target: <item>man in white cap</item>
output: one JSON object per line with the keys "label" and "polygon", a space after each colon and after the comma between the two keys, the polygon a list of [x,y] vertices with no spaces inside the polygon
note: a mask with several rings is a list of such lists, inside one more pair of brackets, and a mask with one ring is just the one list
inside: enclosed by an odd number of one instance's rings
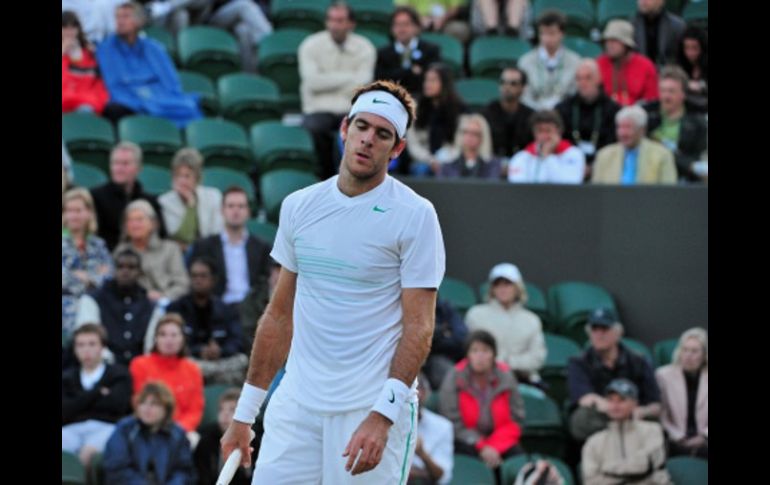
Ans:
{"label": "man in white cap", "polygon": [[471,307],[466,315],[466,323],[470,331],[485,330],[491,333],[497,342],[498,358],[510,366],[520,381],[532,383],[540,382],[538,371],[544,364],[547,352],[540,317],[524,307],[527,300],[527,295],[522,276],[518,268],[510,263],[500,263],[492,268],[489,277],[489,302]]}
{"label": "man in white cap", "polygon": [[376,81],[356,90],[350,111],[341,124],[344,152],[339,175],[291,194],[283,202],[275,244],[271,255],[282,267],[273,297],[259,322],[247,378],[234,415],[234,421],[221,440],[225,458],[236,448],[242,451],[242,464],[250,463],[249,432],[275,373],[286,362],[286,374],[270,401],[264,419],[265,431],[252,483],[285,484],[320,483],[324,484],[405,483],[416,444],[417,399],[416,376],[428,353],[434,325],[436,292],[445,271],[445,252],[439,222],[432,204],[386,173],[389,161],[404,151],[406,130],[414,118],[414,101],[403,87],[388,81]]}
{"label": "man in white cap", "polygon": [[602,36],[604,44],[604,53],[597,58],[605,91],[612,99],[622,106],[629,106],[640,100],[650,101],[658,99],[658,79],[655,65],[646,57],[633,50],[637,47],[634,37],[634,26],[626,20],[615,19],[608,22]]}

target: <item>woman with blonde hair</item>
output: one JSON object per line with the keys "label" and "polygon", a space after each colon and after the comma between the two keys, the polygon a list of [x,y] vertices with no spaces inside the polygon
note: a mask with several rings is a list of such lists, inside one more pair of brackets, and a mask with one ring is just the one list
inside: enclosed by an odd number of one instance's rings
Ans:
{"label": "woman with blonde hair", "polygon": [[198,238],[219,234],[223,229],[222,208],[222,194],[218,189],[200,185],[204,160],[199,151],[193,148],[183,148],[176,153],[171,163],[172,175],[172,190],[161,195],[158,200],[161,207],[163,218],[170,238],[179,243],[183,250]]}
{"label": "woman with blonde hair", "polygon": [[454,137],[454,149],[460,153],[452,162],[442,165],[438,176],[444,178],[471,177],[489,179],[501,179],[501,165],[499,160],[493,157],[491,130],[485,118],[479,114],[460,115],[459,125]]}
{"label": "woman with blonde hair", "polygon": [[170,241],[162,240],[158,234],[159,221],[158,216],[150,203],[142,199],[131,202],[124,211],[124,224],[122,242],[115,248],[114,255],[125,249],[133,249],[141,255],[142,275],[138,283],[148,291],[148,297],[155,302],[166,299],[173,300],[187,293],[189,286],[189,278],[185,268],[182,254],[178,245]]}
{"label": "woman with blonde hair", "polygon": [[673,354],[672,363],[656,370],[656,379],[660,390],[663,410],[661,421],[668,437],[669,449],[669,456],[690,455],[708,459],[708,336],[706,330],[696,327],[688,330],[683,333]]}
{"label": "woman with blonde hair", "polygon": [[64,193],[63,200],[62,227],[62,331],[67,336],[74,326],[78,299],[88,290],[99,287],[114,273],[113,262],[104,240],[96,236],[97,224],[93,200],[89,192],[82,188],[74,188]]}

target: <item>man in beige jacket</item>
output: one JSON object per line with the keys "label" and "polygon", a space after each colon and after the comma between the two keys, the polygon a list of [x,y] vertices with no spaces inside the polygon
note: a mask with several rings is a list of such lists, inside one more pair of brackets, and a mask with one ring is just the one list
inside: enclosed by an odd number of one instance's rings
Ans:
{"label": "man in beige jacket", "polygon": [[618,378],[610,382],[605,391],[608,407],[607,413],[611,419],[608,428],[591,436],[583,447],[581,467],[584,485],[617,485],[625,483],[633,483],[639,485],[670,485],[672,482],[665,467],[666,456],[663,429],[658,423],[634,419],[634,412],[638,399],[638,390],[635,384],[628,379]]}
{"label": "man in beige jacket", "polygon": [[644,109],[638,106],[629,106],[620,110],[615,117],[618,143],[612,144],[603,148],[598,152],[593,168],[592,183],[599,184],[621,184],[625,185],[640,184],[676,184],[677,174],[673,153],[661,144],[645,138],[647,122],[647,115]]}

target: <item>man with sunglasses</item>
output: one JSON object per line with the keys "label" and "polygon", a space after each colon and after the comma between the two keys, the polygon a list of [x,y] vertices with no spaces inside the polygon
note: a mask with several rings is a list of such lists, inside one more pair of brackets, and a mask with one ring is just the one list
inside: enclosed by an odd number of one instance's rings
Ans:
{"label": "man with sunglasses", "polygon": [[489,123],[492,133],[494,155],[498,157],[508,159],[532,141],[533,137],[528,121],[534,110],[520,101],[527,83],[526,73],[514,66],[510,66],[503,69],[500,75],[499,83],[500,96],[499,100],[491,101],[482,113]]}
{"label": "man with sunglasses", "polygon": [[608,308],[598,308],[589,315],[586,327],[591,346],[580,355],[569,359],[567,379],[571,411],[569,422],[570,433],[577,441],[584,441],[592,434],[605,428],[609,420],[608,413],[608,400],[602,394],[613,379],[624,378],[634,383],[639,390],[638,405],[634,411],[635,419],[657,418],[661,413],[660,395],[651,364],[645,358],[629,349],[621,341],[623,326],[618,320],[613,310]]}

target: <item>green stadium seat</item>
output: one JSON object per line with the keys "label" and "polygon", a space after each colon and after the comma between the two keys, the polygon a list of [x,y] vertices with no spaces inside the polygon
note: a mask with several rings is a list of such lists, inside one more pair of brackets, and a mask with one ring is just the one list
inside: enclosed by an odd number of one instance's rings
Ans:
{"label": "green stadium seat", "polygon": [[462,43],[456,38],[446,34],[434,32],[425,32],[420,35],[422,39],[440,46],[440,57],[441,61],[451,67],[454,72],[456,77],[462,76],[464,61],[464,49]]}
{"label": "green stadium seat", "polygon": [[264,174],[260,177],[260,195],[263,206],[267,214],[267,220],[277,224],[281,205],[284,198],[295,191],[320,181],[315,175],[307,172],[290,169],[281,169],[268,172]]}
{"label": "green stadium seat", "polygon": [[219,112],[219,104],[215,87],[213,81],[208,77],[197,72],[180,70],[178,74],[183,91],[187,93],[197,93],[200,97],[200,104],[205,116],[217,116]]}
{"label": "green stadium seat", "polygon": [[676,338],[677,339],[669,339],[657,342],[653,347],[653,361],[656,368],[672,363],[673,353],[680,339]]}
{"label": "green stadium seat", "polygon": [[71,453],[62,450],[62,485],[86,485],[86,472],[78,457]]}
{"label": "green stadium seat", "polygon": [[252,124],[265,120],[272,119],[280,120],[282,116],[280,105],[279,89],[275,82],[266,77],[243,73],[236,73],[223,76],[218,80],[217,86],[222,114],[225,118],[238,123],[248,130]]}
{"label": "green stadium seat", "polygon": [[201,421],[198,428],[199,430],[205,425],[217,422],[218,410],[218,400],[223,393],[232,386],[219,384],[213,384],[204,386],[204,409]]}
{"label": "green stadium seat", "polygon": [[241,66],[238,43],[230,33],[222,29],[205,26],[194,26],[183,29],[178,35],[178,50],[181,66],[186,69],[196,71],[206,75],[213,80],[217,80],[220,76],[241,70]]}
{"label": "green stadium seat", "polygon": [[550,287],[547,294],[548,308],[556,332],[569,337],[582,344],[588,339],[583,327],[589,313],[597,308],[604,307],[612,308],[617,315],[617,308],[611,295],[602,287],[591,283],[575,281],[558,283]]}
{"label": "green stadium seat", "polygon": [[682,18],[689,24],[696,25],[708,29],[708,0],[689,0],[682,11]]}
{"label": "green stadium seat", "polygon": [[449,485],[495,485],[496,481],[493,472],[479,459],[467,455],[455,454],[454,459],[452,478]]}
{"label": "green stadium seat", "polygon": [[72,162],[72,166],[74,175],[74,181],[77,186],[83,187],[89,189],[105,184],[109,179],[107,175],[99,168],[89,165],[76,162]]}
{"label": "green stadium seat", "polygon": [[153,164],[168,168],[174,154],[183,147],[182,138],[180,132],[174,124],[166,119],[143,115],[131,115],[121,119],[118,124],[118,133],[120,141],[131,141],[139,145],[142,150],[144,164]]}
{"label": "green stadium seat", "polygon": [[535,0],[533,7],[533,18],[536,19],[546,10],[557,10],[563,13],[567,18],[566,34],[586,37],[590,35],[591,30],[594,26],[595,16],[595,10],[593,4],[588,0]]}
{"label": "green stadium seat", "polygon": [[355,33],[364,37],[368,39],[373,45],[376,50],[386,46],[390,43],[389,36],[385,34],[376,30],[369,29],[357,28],[355,31]]}
{"label": "green stadium seat", "polygon": [[545,332],[544,336],[547,352],[546,360],[543,367],[539,372],[541,377],[548,386],[547,394],[557,402],[562,402],[568,397],[567,378],[567,367],[569,358],[580,354],[582,349],[572,340],[568,338]]}
{"label": "green stadium seat", "polygon": [[500,36],[483,36],[475,39],[470,45],[469,58],[470,69],[473,77],[482,77],[498,79],[503,67],[508,64],[515,64],[519,58],[528,52],[531,48],[530,44],[525,41],[515,38]]}
{"label": "green stadium seat", "polygon": [[62,138],[72,159],[77,160],[82,163],[90,164],[102,169],[107,170],[109,166],[109,157],[116,140],[112,126],[108,120],[89,113],[70,113],[62,115]]}
{"label": "green stadium seat", "polygon": [[203,185],[214,187],[223,192],[231,186],[237,186],[243,188],[246,192],[251,205],[254,206],[256,201],[254,186],[250,178],[244,173],[227,168],[219,167],[203,168]]}
{"label": "green stadium seat", "polygon": [[179,61],[176,42],[172,33],[162,27],[154,25],[143,27],[143,32],[146,37],[156,40],[163,46],[173,61],[178,67]]}
{"label": "green stadium seat", "polygon": [[390,24],[391,16],[395,8],[393,0],[349,0],[347,2],[355,13],[357,29],[364,29],[376,31],[386,36],[390,33]]}
{"label": "green stadium seat", "polygon": [[152,195],[160,195],[172,189],[172,176],[169,168],[151,165],[144,165],[141,170],[138,176],[138,179],[142,186],[143,190]]}
{"label": "green stadium seat", "polygon": [[88,474],[90,482],[89,485],[105,485],[105,479],[103,465],[103,453],[96,453],[91,460],[90,466],[90,470]]}
{"label": "green stadium seat", "polygon": [[539,460],[547,460],[555,466],[564,480],[564,485],[575,485],[576,482],[569,466],[559,458],[552,456],[536,453],[532,454],[523,454],[515,456],[505,460],[501,468],[501,485],[513,485],[520,470],[529,462],[535,462]]}
{"label": "green stadium seat", "polygon": [[264,173],[270,170],[281,169],[293,169],[314,172],[316,168],[316,157],[312,139],[310,135],[304,128],[297,126],[286,126],[276,121],[265,121],[252,126],[250,132],[250,140],[254,158],[259,168],[260,173]]}
{"label": "green stadium seat", "polygon": [[708,461],[704,459],[684,456],[669,458],[666,463],[666,468],[674,484],[679,485],[706,485],[708,482]]}
{"label": "green stadium seat", "polygon": [[472,287],[463,281],[452,277],[444,277],[439,288],[439,298],[447,300],[460,312],[463,314],[468,311],[469,308],[478,303],[475,292]]}
{"label": "green stadium seat", "polygon": [[325,12],[332,0],[272,0],[271,5],[271,15],[274,29],[277,30],[289,28],[303,29],[311,32],[315,32],[324,29],[325,23]]}
{"label": "green stadium seat", "polygon": [[491,102],[497,100],[499,96],[498,82],[488,78],[467,78],[456,81],[456,89],[461,98],[470,109],[474,111],[481,111]]}
{"label": "green stadium seat", "polygon": [[206,167],[224,167],[242,171],[248,171],[252,165],[251,149],[245,131],[242,126],[234,122],[222,119],[206,118],[193,121],[186,127],[186,139],[188,145],[199,150],[204,157]]}
{"label": "green stadium seat", "polygon": [[630,20],[635,16],[637,9],[637,0],[600,0],[597,9],[597,18],[599,28],[603,31],[608,21],[614,19]]}
{"label": "green stadium seat", "polygon": [[276,237],[278,226],[269,222],[260,222],[254,219],[247,221],[247,228],[250,233],[268,243],[272,246]]}
{"label": "green stadium seat", "polygon": [[602,47],[589,39],[578,37],[567,36],[564,40],[564,45],[569,49],[573,51],[582,57],[595,58],[602,54]]}
{"label": "green stadium seat", "polygon": [[563,425],[561,412],[556,402],[545,394],[539,396],[529,393],[522,392],[521,396],[524,402],[525,410],[525,417],[521,443],[523,448],[531,452],[545,453],[563,458],[566,453],[566,436]]}
{"label": "green stadium seat", "polygon": [[261,75],[271,79],[278,85],[282,99],[292,97],[299,100],[299,94],[300,78],[298,68],[298,49],[300,44],[311,32],[307,30],[292,29],[277,30],[262,39],[259,48],[258,68]]}

